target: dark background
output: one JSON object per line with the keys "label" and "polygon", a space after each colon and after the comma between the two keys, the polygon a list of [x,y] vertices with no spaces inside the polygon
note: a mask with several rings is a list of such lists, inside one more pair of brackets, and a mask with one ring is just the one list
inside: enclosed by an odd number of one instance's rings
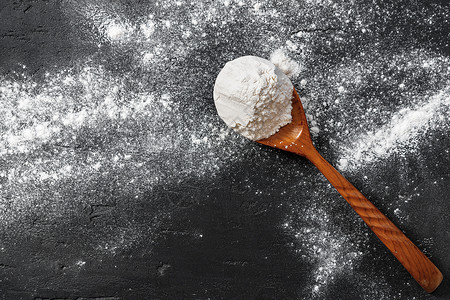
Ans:
{"label": "dark background", "polygon": [[[410,155],[407,151],[344,174],[427,254],[444,274],[444,281],[432,296],[425,293],[310,163],[304,159],[253,144],[233,134],[210,150],[190,151],[189,136],[169,126],[166,135],[180,135],[179,147],[151,155],[142,148],[131,146],[146,162],[143,169],[135,170],[132,165],[119,170],[110,165],[108,173],[86,176],[48,186],[33,185],[24,190],[3,180],[2,213],[15,221],[1,224],[0,295],[7,299],[450,299],[450,264],[449,144],[447,119],[442,127],[429,132]],[[327,74],[332,66],[340,63],[351,67],[351,59],[358,61],[358,53],[364,50],[381,72],[389,72],[389,56],[417,49],[444,58],[449,56],[449,2],[359,1],[352,4],[337,1],[315,6],[296,1],[277,3],[266,1],[262,9],[275,8],[281,13],[276,23],[270,16],[258,19],[232,3],[235,18],[222,26],[219,12],[203,27],[206,37],[195,35],[187,41],[185,55],[167,53],[166,61],[154,63],[149,70],[141,69],[136,61],[136,52],[146,45],[118,45],[101,39],[87,17],[80,17],[76,11],[95,1],[2,1],[0,5],[0,75],[14,81],[22,64],[27,78],[37,83],[46,82],[45,73],[80,66],[86,57],[103,66],[108,74],[128,76],[130,92],[140,88],[132,85],[145,77],[149,90],[159,95],[168,90],[186,111],[178,120],[177,128],[193,128],[190,119],[204,115],[216,128],[225,128],[215,113],[211,92],[216,74],[227,60],[247,53],[267,57],[273,50],[284,45],[282,38],[300,30],[309,35],[311,47],[302,54],[291,53],[296,60],[306,59],[302,78],[311,78],[311,87],[303,89],[297,80],[292,80],[302,95],[333,104],[336,90]],[[401,101],[410,96],[400,96],[394,88],[377,84],[376,74],[368,74],[365,85],[357,93],[340,100],[349,105],[346,116],[332,105],[316,118],[321,131],[314,141],[317,147],[332,164],[337,165],[338,156],[331,140],[342,142],[360,130],[357,125],[366,122],[353,116],[375,103],[361,101],[356,107],[352,99],[373,96],[377,105],[391,113],[399,109]],[[295,235],[307,227],[319,230],[323,223],[310,217],[311,211],[319,215],[324,209],[330,218],[327,239],[338,239],[340,247],[326,249],[341,264],[340,257],[355,247],[362,253],[357,264],[329,277],[318,293],[312,293],[317,260],[303,248],[315,245],[314,239],[305,246]],[[109,155],[124,149],[120,144],[123,139],[137,146],[143,139],[132,130],[153,130],[144,124],[129,122],[123,126],[131,131],[119,131],[111,127],[101,135],[88,125],[69,145],[68,156],[78,157],[90,150]],[[105,6],[133,22],[149,14],[161,19],[178,20],[187,25],[190,6],[141,1],[116,1],[109,3],[97,2],[96,7]],[[413,96],[448,85],[448,61],[443,59],[433,74],[416,69],[401,76],[409,77]],[[0,160],[2,170],[28,162],[34,157],[52,158],[59,149],[52,141],[37,147],[32,154],[4,154]],[[180,34],[175,27],[170,33],[155,32],[155,44],[174,44],[171,50],[182,46]],[[351,10],[348,24],[330,12],[333,4],[344,7],[340,12]],[[402,207],[403,219],[394,213],[399,195],[415,198]],[[141,191],[137,200],[122,183],[131,178],[137,178],[133,188]],[[213,159],[220,162],[219,167],[210,172],[198,166]],[[144,178],[153,172],[163,175],[161,184],[149,183]],[[29,200],[30,205],[14,206],[13,192]],[[337,33],[343,38],[337,45],[328,46],[327,37]],[[364,20],[369,33],[362,33],[358,27],[357,18]],[[351,135],[338,135],[343,128],[351,128]],[[339,129],[330,120],[342,121]],[[270,34],[281,39],[271,42]],[[405,65],[412,56],[403,56]],[[114,236],[121,232],[121,243]],[[200,5],[192,11],[202,12]]]}

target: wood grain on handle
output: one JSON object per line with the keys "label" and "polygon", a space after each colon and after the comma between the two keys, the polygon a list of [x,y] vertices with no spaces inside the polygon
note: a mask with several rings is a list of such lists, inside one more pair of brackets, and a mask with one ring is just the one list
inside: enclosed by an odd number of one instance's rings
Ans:
{"label": "wood grain on handle", "polygon": [[308,151],[306,156],[321,172],[345,199],[364,221],[387,247],[414,278],[426,291],[430,293],[438,287],[444,277],[439,270],[402,232],[351,184],[314,149],[313,151]]}

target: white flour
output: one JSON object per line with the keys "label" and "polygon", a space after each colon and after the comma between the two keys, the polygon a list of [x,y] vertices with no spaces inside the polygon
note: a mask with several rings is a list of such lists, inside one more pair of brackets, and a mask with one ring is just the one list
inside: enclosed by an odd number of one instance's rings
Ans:
{"label": "white flour", "polygon": [[369,163],[385,158],[406,148],[409,149],[419,142],[416,138],[422,133],[426,132],[431,127],[447,121],[445,116],[450,107],[450,90],[447,88],[432,96],[427,99],[425,97],[425,103],[421,103],[412,108],[406,108],[402,109],[392,116],[391,120],[379,128],[371,132],[365,133],[361,136],[354,137],[354,142],[342,151],[345,153],[340,158],[338,166],[341,170],[351,169],[355,169]]}
{"label": "white flour", "polygon": [[[344,202],[312,166],[300,162],[294,168],[285,155],[261,149],[233,135],[218,119],[210,95],[214,72],[210,69],[245,52],[271,58],[272,62],[293,77],[307,115],[312,134],[320,128],[322,141],[316,143],[329,157],[336,153],[335,165],[341,159],[347,159],[347,171],[367,173],[369,164],[380,171],[400,154],[415,162],[420,151],[411,145],[429,142],[429,135],[448,132],[450,125],[444,99],[438,106],[431,104],[430,111],[434,116],[422,125],[413,128],[400,120],[407,120],[410,113],[422,112],[422,106],[428,107],[448,84],[449,60],[418,45],[401,46],[397,43],[381,43],[379,47],[369,41],[379,39],[385,23],[379,20],[380,15],[390,18],[395,6],[365,8],[357,2],[333,1],[324,5],[324,1],[168,1],[151,4],[151,9],[136,9],[132,13],[115,1],[68,0],[61,3],[67,21],[75,28],[72,38],[78,44],[90,44],[100,50],[85,58],[73,61],[73,69],[57,65],[57,70],[47,67],[45,79],[0,73],[0,124],[4,130],[0,142],[0,199],[0,231],[20,240],[36,232],[18,225],[34,218],[71,221],[79,213],[78,208],[89,206],[92,198],[102,198],[102,185],[121,196],[117,204],[133,206],[149,192],[170,188],[196,176],[206,183],[220,172],[235,181],[234,186],[250,193],[256,191],[261,198],[280,193],[275,205],[286,205],[286,216],[280,222],[280,237],[304,265],[313,264],[303,273],[309,282],[296,285],[304,299],[335,299],[335,290],[340,282],[350,282],[364,299],[413,299],[415,290],[392,288],[390,270],[376,270],[377,276],[359,268],[361,263],[386,259],[384,251],[375,259],[366,228],[355,214],[342,212],[337,206]],[[84,237],[98,252],[117,253],[150,239],[159,242],[154,234],[178,218],[169,205],[154,204],[151,226],[144,226],[131,215],[118,216],[120,225],[105,226],[103,231],[88,231]],[[409,177],[403,181],[404,189],[396,201],[396,193],[373,193],[390,217],[407,216],[421,198],[424,184],[411,188],[406,183],[416,185]],[[405,18],[413,17],[420,23],[446,18],[446,7],[424,8],[423,13],[416,16],[405,13]],[[395,128],[401,123],[406,125],[405,135],[386,144],[371,139],[380,128],[387,129],[385,137],[397,137]],[[257,172],[266,170],[275,171],[273,184],[258,185]],[[239,166],[242,161],[254,164],[256,172],[229,173],[228,167]],[[421,164],[431,174],[435,163],[445,164],[448,152],[438,158]],[[124,57],[132,72],[117,71],[109,64],[121,62]],[[446,182],[444,177],[431,180],[444,198]],[[370,177],[363,182],[379,191],[386,184]],[[286,57],[301,63],[301,78],[297,77],[290,61]],[[361,139],[386,152],[375,151],[357,142]],[[361,41],[358,53],[349,53],[356,41]],[[355,150],[364,154],[357,161],[350,153]],[[209,193],[202,186],[199,202]],[[435,212],[445,208],[435,204],[437,199],[432,199]],[[79,190],[95,193],[83,197]],[[414,228],[405,218],[406,227]],[[406,173],[414,170],[405,165]],[[84,39],[76,39],[82,31]],[[339,57],[339,61],[324,54]],[[280,192],[283,181],[286,189]]]}
{"label": "white flour", "polygon": [[286,53],[281,49],[277,49],[271,54],[270,58],[271,62],[279,68],[290,78],[295,78],[299,75],[301,68],[299,63],[295,61],[288,57]]}
{"label": "white flour", "polygon": [[326,290],[327,283],[335,278],[352,271],[354,267],[359,265],[363,254],[361,245],[368,242],[367,236],[362,235],[354,236],[344,232],[335,224],[333,224],[332,218],[323,207],[317,206],[314,204],[305,208],[304,214],[308,220],[308,224],[299,229],[295,228],[295,221],[291,219],[286,221],[282,226],[283,231],[289,232],[295,236],[297,242],[302,245],[304,250],[297,253],[300,255],[307,255],[309,260],[314,266],[314,271],[311,282],[311,298],[317,297]]}
{"label": "white flour", "polygon": [[[287,51],[282,48],[276,49],[278,50],[273,51],[270,57],[271,62],[283,71],[288,77],[292,79],[296,79],[299,83],[300,88],[303,88],[307,86],[307,80],[303,78],[304,79],[299,80],[296,78],[298,78],[302,69],[300,64],[296,61],[292,59],[287,55]],[[309,129],[313,137],[317,136],[320,131],[319,127],[316,125],[318,124],[314,114],[309,108],[308,110],[309,103],[309,99],[302,95],[301,99],[302,105],[306,113],[306,117],[308,122]]]}
{"label": "white flour", "polygon": [[283,71],[267,60],[253,56],[243,56],[227,63],[217,77],[214,89],[214,97],[215,103],[218,113],[228,126],[244,136],[252,140],[258,140],[269,137],[275,133],[283,126],[291,122],[292,98],[293,86],[289,79]]}

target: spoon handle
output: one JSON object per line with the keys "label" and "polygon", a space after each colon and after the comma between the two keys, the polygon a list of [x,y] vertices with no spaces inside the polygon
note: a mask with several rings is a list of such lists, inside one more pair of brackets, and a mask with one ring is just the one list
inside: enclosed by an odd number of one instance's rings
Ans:
{"label": "spoon handle", "polygon": [[319,170],[346,200],[357,213],[407,270],[422,287],[429,293],[433,292],[439,285],[443,279],[443,275],[439,270],[402,232],[349,182],[314,149],[313,149],[305,155]]}

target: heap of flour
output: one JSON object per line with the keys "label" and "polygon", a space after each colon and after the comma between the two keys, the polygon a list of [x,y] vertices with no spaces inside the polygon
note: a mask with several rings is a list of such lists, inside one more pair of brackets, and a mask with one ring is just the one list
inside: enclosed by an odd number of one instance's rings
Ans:
{"label": "heap of flour", "polygon": [[254,56],[243,56],[227,63],[217,77],[214,89],[214,100],[219,116],[224,120],[226,124],[237,132],[252,140],[259,140],[269,137],[275,133],[283,126],[289,124],[292,120],[291,112],[292,108],[292,102],[293,86],[290,80],[284,72],[270,61]]}

